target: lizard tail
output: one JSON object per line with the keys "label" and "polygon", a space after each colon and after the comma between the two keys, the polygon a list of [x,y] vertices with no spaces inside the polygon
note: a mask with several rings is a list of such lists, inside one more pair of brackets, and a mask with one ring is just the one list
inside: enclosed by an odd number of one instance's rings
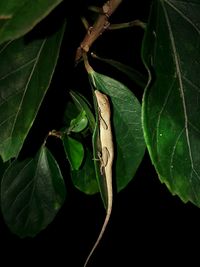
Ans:
{"label": "lizard tail", "polygon": [[100,241],[101,240],[106,228],[109,221],[112,209],[112,196],[110,196],[110,200],[109,201],[107,210],[105,219],[103,225],[101,229],[101,231],[96,241],[87,258],[84,264],[84,267],[86,267],[91,257],[94,252]]}

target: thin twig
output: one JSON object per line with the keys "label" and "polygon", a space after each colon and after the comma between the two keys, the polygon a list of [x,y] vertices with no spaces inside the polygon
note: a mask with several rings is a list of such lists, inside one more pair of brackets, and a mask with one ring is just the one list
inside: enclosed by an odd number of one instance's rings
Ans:
{"label": "thin twig", "polygon": [[108,30],[115,30],[127,28],[138,26],[142,28],[143,29],[147,28],[146,27],[146,23],[143,22],[139,20],[133,20],[135,21],[125,22],[127,23],[111,24],[108,28]]}
{"label": "thin twig", "polygon": [[83,24],[85,29],[88,30],[90,26],[88,22],[85,17],[81,17],[81,20]]}
{"label": "thin twig", "polygon": [[95,6],[90,6],[89,5],[88,10],[99,14],[102,12],[102,8]]}
{"label": "thin twig", "polygon": [[103,5],[102,10],[93,26],[88,29],[86,34],[83,40],[78,48],[76,52],[75,62],[78,62],[82,56],[84,51],[86,54],[89,50],[94,41],[108,28],[110,24],[109,22],[109,18],[113,13],[119,5],[123,0],[109,0]]}

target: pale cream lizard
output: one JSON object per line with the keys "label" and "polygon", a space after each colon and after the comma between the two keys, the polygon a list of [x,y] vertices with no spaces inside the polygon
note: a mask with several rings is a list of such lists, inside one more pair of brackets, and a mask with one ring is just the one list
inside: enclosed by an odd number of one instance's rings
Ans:
{"label": "pale cream lizard", "polygon": [[95,89],[95,95],[97,100],[99,116],[99,135],[101,150],[99,157],[100,159],[100,170],[106,181],[107,193],[107,205],[106,216],[100,233],[96,241],[85,262],[84,267],[86,267],[87,264],[89,260],[100,241],[103,235],[111,215],[113,199],[112,176],[112,167],[114,155],[113,140],[112,136],[111,123],[111,113],[109,101],[107,96],[99,91]]}

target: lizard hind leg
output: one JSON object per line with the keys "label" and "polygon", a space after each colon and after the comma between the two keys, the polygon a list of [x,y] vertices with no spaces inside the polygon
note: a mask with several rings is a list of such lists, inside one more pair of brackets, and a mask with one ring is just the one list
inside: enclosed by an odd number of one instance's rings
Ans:
{"label": "lizard hind leg", "polygon": [[104,167],[106,167],[107,166],[108,160],[110,156],[109,149],[108,151],[107,147],[103,147],[102,150],[102,159]]}
{"label": "lizard hind leg", "polygon": [[100,161],[100,171],[101,175],[105,175],[105,167],[107,166],[108,160],[110,155],[108,150],[107,147],[103,147],[102,150],[102,152],[98,152],[98,156]]}

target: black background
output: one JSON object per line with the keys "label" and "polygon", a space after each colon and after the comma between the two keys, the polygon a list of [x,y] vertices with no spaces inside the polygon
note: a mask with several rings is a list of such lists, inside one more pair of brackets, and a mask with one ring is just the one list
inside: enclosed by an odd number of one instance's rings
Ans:
{"label": "black background", "polygon": [[[177,264],[178,266],[184,262],[189,261],[189,266],[193,266],[193,262],[198,256],[198,246],[200,235],[200,212],[198,208],[189,203],[185,204],[177,197],[171,195],[165,185],[161,184],[146,151],[145,156],[134,178],[124,190],[114,197],[114,203],[112,216],[105,234],[93,256],[88,266],[121,266],[125,267],[134,266],[155,265],[160,266]],[[66,201],[53,222],[44,230],[34,238],[20,239],[10,232],[1,217],[0,224],[0,255],[2,262],[5,258],[6,265],[13,264],[26,267],[30,264],[45,265],[55,264],[57,266],[83,266],[84,261],[95,241],[101,228],[105,215],[99,195],[87,196],[72,187],[67,164],[62,158],[62,154],[60,146],[55,140],[48,144],[53,149],[63,168],[63,173],[67,188],[67,196]],[[61,103],[68,97],[67,89],[76,89],[87,95],[88,89],[87,76],[81,64],[75,70],[73,66],[74,54],[85,33],[79,20],[79,15],[85,12],[87,4],[96,2],[82,0],[69,4],[68,0],[52,14],[51,21],[46,21],[44,29],[49,29],[49,25],[58,25],[63,15],[67,14],[69,18],[64,41],[61,52],[62,53],[52,85],[47,95],[45,102],[40,111],[40,119],[36,121],[27,141],[24,153],[33,153],[35,146],[31,146],[33,138],[40,143],[47,130],[61,126],[59,119],[63,111]],[[136,28],[104,33],[91,49],[103,56],[115,59],[135,67],[146,74],[140,58],[140,54],[143,30]],[[135,19],[147,20],[151,1],[131,1],[125,0],[113,16],[111,22],[125,22]],[[132,84],[128,79],[111,68],[91,59],[91,63],[95,70],[119,79],[132,89],[141,101],[143,90]],[[97,4],[104,1],[96,1]]]}

